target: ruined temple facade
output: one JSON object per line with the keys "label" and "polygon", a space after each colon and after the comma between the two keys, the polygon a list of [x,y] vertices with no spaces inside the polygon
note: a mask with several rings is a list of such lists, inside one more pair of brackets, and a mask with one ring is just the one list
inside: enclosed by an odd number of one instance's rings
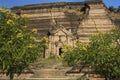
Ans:
{"label": "ruined temple facade", "polygon": [[46,49],[47,53],[46,51],[46,56],[51,55],[48,53],[53,53],[55,55],[61,55],[62,53],[62,49],[64,44],[68,44],[70,46],[74,46],[75,40],[75,38],[71,32],[72,31],[67,30],[62,26],[60,25],[59,27],[50,31],[50,36],[48,36],[49,41],[49,45],[47,51]]}
{"label": "ruined temple facade", "polygon": [[48,3],[42,4],[37,4],[21,6],[17,7],[13,7],[12,10],[15,13],[20,15],[27,14],[29,15],[29,21],[25,24],[30,28],[28,29],[37,28],[38,30],[38,37],[42,37],[44,36],[48,37],[49,41],[49,46],[46,50],[45,52],[45,56],[47,57],[51,54],[50,53],[57,55],[61,55],[61,50],[64,44],[67,44],[74,47],[74,44],[77,39],[78,39],[83,42],[88,43],[89,41],[89,37],[93,34],[95,34],[101,31],[105,32],[110,31],[110,30],[114,25],[111,20],[108,14],[108,11],[105,5],[102,1],[102,0],[95,1],[91,0],[92,1],[86,0],[86,2],[66,2],[52,3],[46,4]]}

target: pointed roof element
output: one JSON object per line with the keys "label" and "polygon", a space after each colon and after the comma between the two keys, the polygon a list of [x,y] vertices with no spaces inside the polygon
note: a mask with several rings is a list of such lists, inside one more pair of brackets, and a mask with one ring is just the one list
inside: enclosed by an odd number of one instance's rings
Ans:
{"label": "pointed roof element", "polygon": [[61,31],[67,35],[68,36],[72,36],[72,35],[71,31],[66,30],[61,24],[60,26],[54,29],[53,28],[50,32],[52,36],[53,35],[60,31]]}

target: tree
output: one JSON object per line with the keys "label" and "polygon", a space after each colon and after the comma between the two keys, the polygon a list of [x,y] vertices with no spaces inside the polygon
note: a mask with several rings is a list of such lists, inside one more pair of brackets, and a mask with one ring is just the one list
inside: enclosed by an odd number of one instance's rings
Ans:
{"label": "tree", "polygon": [[80,63],[81,62],[88,65],[91,68],[97,73],[105,77],[106,80],[118,80],[120,77],[120,29],[118,28],[116,28],[107,33],[101,32],[98,33],[100,34],[95,34],[91,36],[90,42],[88,46],[85,46],[85,44],[80,42],[77,43],[76,47],[72,49],[72,48],[65,52],[64,55],[63,61],[67,63],[67,64],[71,66],[72,64],[72,66],[76,64],[76,63]]}
{"label": "tree", "polygon": [[111,6],[108,8],[110,12],[116,12],[116,8],[115,8],[112,6]]}
{"label": "tree", "polygon": [[117,12],[120,12],[120,5],[117,9]]}
{"label": "tree", "polygon": [[83,62],[84,62],[84,58],[87,51],[88,45],[87,43],[83,43],[78,40],[77,42],[76,40],[76,45],[73,49],[73,47],[65,48],[67,50],[62,51],[65,53],[63,53],[64,55],[63,59],[63,63],[67,64],[68,66],[72,66],[76,65],[82,61]]}
{"label": "tree", "polygon": [[6,72],[6,75],[10,77],[10,80],[13,80],[14,76],[14,74],[18,74],[19,75],[23,72],[26,67],[27,67],[36,60],[39,55],[39,47],[38,49],[39,45],[36,43],[36,39],[35,36],[37,32],[37,29],[33,29],[30,31],[28,31],[27,26],[24,24],[26,20],[25,16],[18,16],[12,13],[8,10],[1,8],[0,9],[0,69],[1,69]]}
{"label": "tree", "polygon": [[43,49],[42,50],[43,54],[43,58],[47,57],[45,56],[46,50],[46,48],[47,48],[49,44],[48,39],[47,37],[42,37],[44,38],[41,38],[40,42],[41,46]]}
{"label": "tree", "polygon": [[120,79],[120,65],[119,67],[120,63],[120,40],[119,42],[120,38],[120,29],[118,28],[116,28],[111,31],[112,32],[106,33],[100,32],[99,34],[92,37],[91,40],[89,50],[87,54],[87,56],[89,59],[89,65],[92,66],[93,70],[97,73],[105,77],[106,79],[107,80],[118,80],[119,77]]}

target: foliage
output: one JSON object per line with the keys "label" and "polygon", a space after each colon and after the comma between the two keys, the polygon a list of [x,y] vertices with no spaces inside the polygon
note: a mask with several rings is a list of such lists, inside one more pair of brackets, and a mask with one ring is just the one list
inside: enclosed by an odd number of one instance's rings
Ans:
{"label": "foliage", "polygon": [[120,40],[119,42],[120,38],[120,29],[114,29],[110,32],[109,33],[105,33],[105,34],[100,32],[98,35],[94,36],[93,35],[91,39],[89,51],[87,55],[89,61],[90,67],[91,65],[93,69],[98,73],[106,77],[106,78],[110,78],[108,79],[113,80],[115,77],[115,80],[116,80],[117,77],[120,77],[120,65],[119,67],[120,63]]}
{"label": "foliage", "polygon": [[112,6],[111,5],[108,9],[109,11],[115,13],[119,13],[120,11],[120,6],[117,7],[119,8],[116,8]]}
{"label": "foliage", "polygon": [[0,9],[0,69],[3,69],[1,70],[8,72],[5,74],[10,76],[10,80],[14,80],[13,79],[15,73],[19,75],[23,72],[23,70],[36,60],[39,54],[38,49],[39,51],[38,47],[40,46],[36,43],[36,39],[35,37],[37,30],[35,29],[31,30],[33,31],[28,31],[27,28],[26,24],[25,26],[25,21],[27,20],[24,15],[22,16],[18,16],[12,13],[8,10],[1,8]]}
{"label": "foliage", "polygon": [[83,60],[83,58],[87,51],[88,44],[83,43],[78,40],[76,43],[76,45],[73,49],[73,47],[68,48],[68,50],[64,52],[63,62],[67,63],[69,65],[67,66],[72,66],[77,64],[81,61],[79,60]]}
{"label": "foliage", "polygon": [[[92,35],[91,40],[90,38],[91,42],[90,41],[89,46],[83,46],[86,44],[79,42],[78,42],[76,47],[75,48],[71,49],[64,53],[65,57],[64,56],[64,60],[69,66],[74,65],[80,62],[82,62],[88,65],[89,65],[89,67],[93,69],[96,73],[103,75],[106,79],[110,80],[114,80],[114,79],[116,80],[119,76],[120,78],[120,34],[119,36],[120,32],[120,29],[116,28],[107,33],[99,32],[99,34]],[[82,45],[79,45],[80,44]]]}
{"label": "foliage", "polygon": [[45,52],[46,54],[45,50],[46,52],[46,48],[48,48],[49,42],[47,37],[42,37],[44,38],[41,38],[40,42],[40,46],[43,48],[41,48],[43,53],[43,58],[45,58]]}
{"label": "foliage", "polygon": [[120,6],[118,6],[117,11],[118,12],[120,12]]}
{"label": "foliage", "polygon": [[116,8],[115,8],[112,6],[110,6],[109,9],[110,12],[116,12]]}
{"label": "foliage", "polygon": [[41,42],[40,40],[41,46],[46,47],[48,47],[49,42],[47,37],[45,37],[41,38]]}

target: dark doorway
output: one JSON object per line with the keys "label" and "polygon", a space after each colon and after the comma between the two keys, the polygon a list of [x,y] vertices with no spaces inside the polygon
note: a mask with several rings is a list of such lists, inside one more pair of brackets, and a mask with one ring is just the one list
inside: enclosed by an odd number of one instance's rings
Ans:
{"label": "dark doorway", "polygon": [[59,54],[60,56],[63,52],[62,53],[62,48],[59,48]]}

